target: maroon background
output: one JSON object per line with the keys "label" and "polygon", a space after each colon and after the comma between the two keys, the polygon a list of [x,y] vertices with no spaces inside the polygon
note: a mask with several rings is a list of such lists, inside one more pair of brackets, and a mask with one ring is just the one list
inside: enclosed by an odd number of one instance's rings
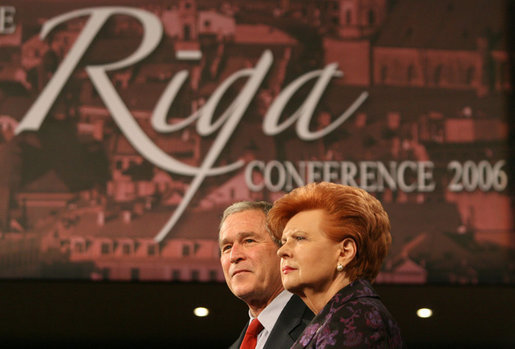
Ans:
{"label": "maroon background", "polygon": [[[166,33],[159,46],[146,60],[109,76],[142,129],[161,149],[182,162],[199,167],[216,135],[201,138],[193,127],[167,135],[154,132],[149,123],[151,112],[168,81],[181,69],[190,70],[190,77],[168,114],[172,118],[185,117],[205,101],[230,74],[253,65],[267,48],[275,57],[270,73],[217,161],[216,166],[242,160],[289,161],[297,166],[302,161],[327,161],[378,162],[433,161],[436,188],[429,192],[404,192],[399,189],[373,192],[382,200],[392,219],[393,246],[377,282],[396,283],[448,282],[453,283],[513,283],[515,274],[512,205],[508,189],[477,189],[452,192],[446,188],[452,179],[451,160],[462,164],[487,162],[490,166],[508,160],[502,171],[508,171],[509,161],[507,98],[510,87],[504,1],[376,1],[309,1],[215,2],[211,1],[147,2],[140,6],[160,17]],[[177,223],[159,245],[152,241],[179,204],[193,178],[163,172],[138,153],[119,130],[83,69],[85,65],[117,61],[133,51],[141,39],[141,25],[134,19],[119,15],[109,20],[86,53],[38,131],[14,135],[14,128],[48,83],[82,28],[85,19],[67,21],[42,41],[37,37],[46,18],[98,4],[94,1],[81,3],[23,1],[14,3],[16,33],[2,36],[1,107],[2,116],[0,206],[0,277],[8,278],[223,281],[217,255],[217,227],[221,211],[232,202],[244,199],[275,199],[287,190],[250,192],[242,170],[206,179]],[[266,137],[261,129],[262,119],[275,95],[294,78],[335,61],[346,75],[331,82],[314,114],[313,127],[323,127],[333,120],[365,90],[370,94],[366,102],[338,129],[319,140],[302,141],[291,131]],[[202,60],[179,60],[175,53],[187,49],[200,49]],[[295,110],[309,91],[309,83],[286,107],[287,114]],[[231,101],[237,93],[236,86],[222,99],[221,107]]]}
{"label": "maroon background", "polygon": [[[48,228],[34,231],[35,222],[21,220],[23,211],[18,199],[25,194],[35,196],[44,188],[42,199],[75,196],[97,183],[104,192],[116,166],[108,144],[75,137],[76,121],[52,121],[48,119],[43,129],[36,135],[11,138],[8,132],[0,137],[1,173],[0,208],[2,212],[2,276],[7,279],[47,279],[39,281],[1,281],[0,286],[0,338],[5,345],[91,346],[190,347],[226,347],[238,333],[246,315],[244,306],[231,295],[223,283],[96,283],[48,281],[55,278],[89,279],[93,270],[102,277],[102,257],[80,262],[70,262],[70,242],[61,234],[54,248],[42,253],[38,239],[31,239],[31,233],[48,234]],[[413,347],[457,346],[478,347],[511,347],[515,342],[512,330],[515,326],[511,311],[515,294],[512,285],[494,286],[483,283],[513,283],[513,246],[477,240],[479,228],[472,226],[472,231],[459,238],[442,228],[430,233],[433,241],[422,246],[442,257],[432,268],[426,263],[430,285],[377,285],[378,291],[400,324],[407,342]],[[486,36],[488,49],[507,52],[511,63],[514,42],[512,25],[513,3],[508,1],[434,1],[430,12],[425,1],[408,0],[387,1],[385,22],[375,35],[363,34],[372,47],[386,46],[395,57],[405,46],[424,51],[424,42],[430,42],[446,52],[445,56],[451,60],[456,51],[476,51],[477,37]],[[513,90],[498,86],[500,79],[508,79],[504,72],[486,83],[486,95],[479,88],[383,86],[369,74],[365,82],[359,82],[367,65],[358,60],[356,75],[341,67],[355,82],[340,87],[350,99],[352,91],[368,90],[372,94],[365,109],[370,117],[377,113],[379,119],[390,111],[401,111],[403,122],[418,124],[420,116],[434,109],[443,114],[443,120],[453,119],[465,103],[473,106],[472,110],[486,111],[488,117],[507,123],[511,137],[478,140],[462,144],[435,144],[431,159],[445,164],[451,150],[463,160],[482,159],[488,148],[495,159],[506,158],[509,166],[513,166],[513,114],[507,115],[513,100]],[[28,89],[10,81],[22,55],[20,45],[6,44],[3,40],[0,44],[1,67],[0,114],[20,120],[39,91],[33,87]],[[17,23],[24,23],[23,42],[38,34],[40,29],[37,18],[48,18],[71,9],[106,3],[92,0],[86,2],[40,1],[5,2],[17,7]],[[421,220],[432,223],[440,218],[439,209],[453,216],[451,222],[464,223],[453,205],[443,205],[436,209],[412,202],[404,207],[420,212],[411,225],[402,225],[407,230],[418,227]],[[237,19],[242,23],[271,21],[270,10],[280,2],[259,1],[239,5],[246,10]],[[313,12],[309,9],[316,1],[282,1],[292,7],[292,23],[302,23]],[[213,316],[206,319],[194,319],[190,310],[200,302],[213,308]],[[417,319],[413,312],[421,305],[435,308],[435,316],[428,320]],[[62,220],[71,207],[50,214],[54,222],[74,225],[73,221]],[[160,92],[134,86],[135,91],[127,91],[128,96],[148,93],[155,98]],[[330,19],[324,18],[324,39],[335,35]],[[126,173],[132,183],[149,168],[143,167]],[[120,50],[107,50],[100,42],[97,50],[109,60],[110,53],[124,55]],[[409,256],[418,265],[426,251],[422,250]],[[155,102],[147,97],[137,100],[151,110]],[[403,250],[403,240],[394,229],[394,241],[402,241],[394,249]],[[124,140],[113,127],[113,136],[125,150]],[[364,134],[357,134],[355,144],[365,147]],[[513,229],[500,235],[513,243]],[[198,1],[198,5],[218,7],[219,3]],[[205,185],[204,192],[197,194],[199,200],[211,191]],[[291,75],[295,77],[307,70],[302,66]],[[193,276],[188,268],[183,280],[189,280]],[[217,213],[213,211],[211,226],[215,227]],[[155,1],[156,6],[167,6],[169,2]],[[323,65],[323,60],[315,58],[314,65]],[[513,199],[513,189],[503,194]],[[211,240],[217,235],[214,228],[209,234]],[[70,102],[83,106],[84,99]],[[200,279],[209,278],[209,274],[200,273]],[[482,136],[487,138],[493,133],[484,131]],[[312,64],[305,57],[299,63]],[[423,233],[416,230],[410,239]],[[187,257],[185,265],[190,265],[192,259]],[[256,153],[255,142],[249,149]],[[448,283],[466,283],[459,287]],[[395,215],[396,208],[386,207]],[[129,158],[135,153],[127,148]],[[126,1],[124,5],[141,3]],[[328,101],[328,110],[335,106]],[[476,281],[484,285],[472,286]],[[144,236],[153,237],[153,231]],[[427,41],[418,37],[419,32]]]}

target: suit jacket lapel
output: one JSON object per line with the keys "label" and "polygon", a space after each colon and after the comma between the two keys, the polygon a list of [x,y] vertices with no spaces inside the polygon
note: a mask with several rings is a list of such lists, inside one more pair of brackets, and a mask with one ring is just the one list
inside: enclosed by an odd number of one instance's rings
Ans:
{"label": "suit jacket lapel", "polygon": [[269,336],[264,348],[265,349],[290,348],[293,344],[298,336],[302,333],[305,327],[310,321],[313,315],[299,297],[293,295],[281,313],[272,331]]}
{"label": "suit jacket lapel", "polygon": [[[281,313],[277,321],[264,346],[264,349],[275,349],[290,348],[303,331],[306,325],[310,322],[313,317],[311,312],[298,296],[293,295]],[[239,337],[228,349],[238,349],[242,342],[249,324],[249,322],[247,322]]]}

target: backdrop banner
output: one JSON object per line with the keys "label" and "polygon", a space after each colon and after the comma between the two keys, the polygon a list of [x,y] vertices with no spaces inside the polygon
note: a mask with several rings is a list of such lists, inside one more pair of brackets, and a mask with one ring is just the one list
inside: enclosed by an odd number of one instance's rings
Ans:
{"label": "backdrop banner", "polygon": [[275,200],[294,188],[315,181],[328,181],[361,187],[381,200],[391,218],[393,243],[377,283],[515,283],[515,236],[509,164],[514,153],[509,144],[510,55],[505,0],[318,0],[224,0],[113,0],[108,7],[100,0],[5,0],[0,5],[0,278],[153,281],[224,281],[219,261],[218,226],[223,208],[239,200]]}

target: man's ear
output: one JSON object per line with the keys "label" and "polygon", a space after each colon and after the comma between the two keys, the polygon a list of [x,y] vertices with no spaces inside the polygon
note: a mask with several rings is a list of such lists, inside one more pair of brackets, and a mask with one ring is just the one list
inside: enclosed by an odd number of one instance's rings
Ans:
{"label": "man's ear", "polygon": [[344,267],[349,263],[356,257],[357,251],[357,246],[355,240],[351,238],[345,238],[340,244],[340,255],[338,260],[340,264],[342,264]]}

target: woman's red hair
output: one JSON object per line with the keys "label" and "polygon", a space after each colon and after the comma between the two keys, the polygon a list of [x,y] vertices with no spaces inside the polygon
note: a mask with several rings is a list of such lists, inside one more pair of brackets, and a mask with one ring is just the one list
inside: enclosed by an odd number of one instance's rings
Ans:
{"label": "woman's red hair", "polygon": [[354,187],[325,182],[312,183],[294,190],[276,201],[268,214],[268,226],[275,239],[280,240],[284,229],[288,221],[299,212],[317,209],[324,209],[328,221],[321,223],[324,231],[328,238],[338,242],[342,241],[346,238],[351,238],[356,242],[357,248],[356,256],[344,269],[347,277],[352,281],[361,278],[373,281],[377,275],[391,243],[390,224],[388,216],[380,202],[364,190]]}

